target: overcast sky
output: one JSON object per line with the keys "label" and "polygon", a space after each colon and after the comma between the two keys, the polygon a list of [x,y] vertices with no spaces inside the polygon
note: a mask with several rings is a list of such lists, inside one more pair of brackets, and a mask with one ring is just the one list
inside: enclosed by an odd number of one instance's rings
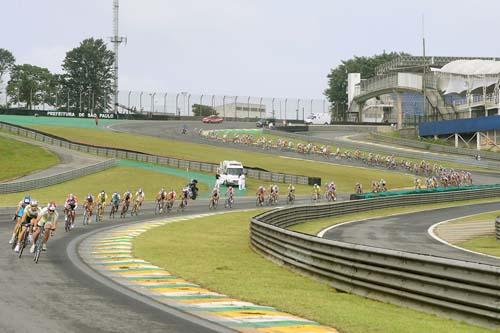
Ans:
{"label": "overcast sky", "polygon": [[[402,51],[421,55],[421,15],[425,13],[427,48],[428,55],[500,56],[500,44],[497,37],[500,1],[492,0],[389,1],[279,0],[120,0],[120,35],[128,37],[128,45],[120,47],[120,90],[175,91],[237,95],[322,98],[329,70],[354,55],[367,56],[385,51]],[[58,72],[65,53],[87,37],[109,38],[112,34],[112,0],[2,0],[0,27],[0,47],[8,49],[15,55],[18,63],[31,63]]]}

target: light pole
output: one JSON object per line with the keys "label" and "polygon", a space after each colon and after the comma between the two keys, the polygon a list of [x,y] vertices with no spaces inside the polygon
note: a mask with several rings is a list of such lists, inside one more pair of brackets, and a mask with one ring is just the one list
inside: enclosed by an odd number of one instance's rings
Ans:
{"label": "light pole", "polygon": [[[130,108],[131,108],[130,104],[131,96],[132,91],[129,91],[128,94],[128,103],[127,108],[130,113]],[[89,96],[90,98],[90,94],[89,92]],[[89,104],[90,106],[90,103]]]}
{"label": "light pole", "polygon": [[168,94],[169,93],[165,93],[164,96],[164,113],[167,113],[167,106],[166,101]]}
{"label": "light pole", "polygon": [[215,95],[212,95],[211,101],[212,107],[213,108],[215,109]]}
{"label": "light pole", "polygon": [[[275,114],[274,105],[275,99],[273,96],[272,101],[272,118],[274,118]],[[260,109],[259,110],[260,112]]]}
{"label": "light pole", "polygon": [[68,89],[67,96],[67,112],[69,112],[70,108],[70,94]]}
{"label": "light pole", "polygon": [[190,111],[190,102],[191,94],[188,94],[188,98],[187,109],[187,114],[189,117]]}
{"label": "light pole", "polygon": [[140,101],[139,106],[140,106],[139,110],[142,114],[142,99],[143,93],[141,90],[140,97]]}
{"label": "light pole", "polygon": [[248,110],[247,118],[250,118],[250,98],[252,97],[248,96],[247,104]]}
{"label": "light pole", "polygon": [[235,109],[234,117],[236,121],[237,115],[237,104],[238,96],[235,96],[235,101],[234,105]]}
{"label": "light pole", "polygon": [[326,105],[326,100],[323,99],[323,113],[325,113]]}
{"label": "light pole", "polygon": [[311,99],[310,104],[310,112],[312,115],[313,111],[313,99]]}
{"label": "light pole", "polygon": [[[262,105],[263,97],[261,97],[259,101],[259,115],[261,119],[262,117]],[[274,110],[273,112],[273,120],[274,118]]]}
{"label": "light pole", "polygon": [[226,115],[225,112],[225,101],[227,96],[224,95],[223,98],[223,115],[224,119]]}
{"label": "light pole", "polygon": [[181,92],[181,93],[183,96],[183,110],[185,110],[186,104],[186,96],[187,92]]}
{"label": "light pole", "polygon": [[284,104],[285,118],[286,120],[287,118],[287,100],[289,99],[285,98]]}
{"label": "light pole", "polygon": [[151,94],[151,112],[154,112],[155,108],[154,107],[155,98],[156,92],[155,92]]}
{"label": "light pole", "polygon": [[178,100],[180,93],[177,93],[176,96],[176,113],[179,117],[180,115],[180,111],[178,107]]}
{"label": "light pole", "polygon": [[300,97],[297,101],[296,117],[296,120],[299,120],[299,115],[300,101]]}

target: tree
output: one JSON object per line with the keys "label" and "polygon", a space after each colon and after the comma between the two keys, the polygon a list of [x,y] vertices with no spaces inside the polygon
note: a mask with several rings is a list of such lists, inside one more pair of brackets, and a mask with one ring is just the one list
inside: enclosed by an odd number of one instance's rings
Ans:
{"label": "tree", "polygon": [[53,104],[53,100],[56,90],[57,76],[51,74],[47,68],[44,68],[27,64],[16,65],[12,68],[9,81],[7,87],[7,95],[13,100],[21,103],[25,103],[27,108],[31,109],[34,105],[47,104]]}
{"label": "tree", "polygon": [[347,110],[347,73],[361,73],[361,77],[364,79],[372,77],[375,75],[375,68],[380,65],[401,56],[409,55],[403,52],[399,53],[395,52],[387,53],[385,51],[381,54],[372,56],[372,57],[355,57],[351,59],[341,61],[341,64],[335,68],[331,70],[327,77],[328,79],[328,87],[324,93],[332,105],[333,108],[332,113],[338,117],[336,118],[342,118]]}
{"label": "tree", "polygon": [[0,48],[0,83],[2,83],[3,77],[6,73],[10,72],[10,71],[13,67],[15,63],[15,58],[10,51],[6,50],[7,49]]}
{"label": "tree", "polygon": [[211,115],[217,115],[217,114],[216,110],[212,107],[207,105],[197,104],[193,104],[192,109],[194,116],[201,116],[205,117]]}
{"label": "tree", "polygon": [[69,94],[70,106],[79,110],[101,112],[108,110],[112,106],[113,84],[113,76],[114,53],[106,48],[105,42],[101,39],[88,38],[82,41],[79,46],[67,52],[62,67],[65,72],[61,78],[63,88],[62,93],[66,100]]}

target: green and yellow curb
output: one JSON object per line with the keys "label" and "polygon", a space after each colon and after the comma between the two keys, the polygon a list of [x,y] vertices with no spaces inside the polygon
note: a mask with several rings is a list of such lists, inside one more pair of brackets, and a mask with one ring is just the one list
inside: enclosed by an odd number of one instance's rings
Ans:
{"label": "green and yellow curb", "polygon": [[312,321],[289,314],[268,306],[262,306],[232,298],[222,294],[208,290],[198,285],[185,280],[172,274],[163,268],[154,265],[142,259],[133,256],[133,241],[136,237],[149,230],[170,223],[208,216],[215,214],[202,214],[188,217],[166,219],[162,221],[146,222],[116,228],[96,234],[83,241],[79,249],[79,253],[85,262],[96,271],[117,283],[171,307],[181,310],[240,332],[254,333],[334,333],[336,329],[324,326]]}

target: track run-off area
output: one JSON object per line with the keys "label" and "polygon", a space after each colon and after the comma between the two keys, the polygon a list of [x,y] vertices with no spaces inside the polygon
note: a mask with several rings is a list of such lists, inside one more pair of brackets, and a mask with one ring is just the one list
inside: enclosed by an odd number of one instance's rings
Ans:
{"label": "track run-off area", "polygon": [[[455,332],[488,332],[488,329],[418,312],[411,313],[417,318],[431,318],[427,325],[411,327],[413,321],[381,324],[380,319],[370,328],[364,319],[361,324],[351,323],[349,318],[338,319],[340,325],[336,325],[334,314],[326,323],[320,315],[282,312],[277,304],[260,304],[210,289],[210,285],[199,285],[183,279],[167,267],[157,267],[165,276],[160,283],[145,272],[154,266],[140,258],[133,257],[133,240],[124,241],[122,237],[128,233],[150,233],[174,220],[180,225],[193,218],[202,219],[208,216],[208,191],[214,184],[213,175],[125,160],[120,160],[118,166],[138,170],[148,170],[163,174],[167,177],[177,177],[186,181],[197,177],[205,192],[183,212],[174,211],[169,215],[155,216],[153,204],[148,202],[138,217],[110,220],[84,227],[77,218],[77,228],[66,234],[63,229],[62,211],[58,230],[38,264],[34,265],[28,252],[20,260],[7,246],[12,227],[12,208],[0,208],[0,240],[7,249],[0,254],[0,263],[4,268],[0,274],[0,283],[5,286],[0,304],[0,331],[11,332],[39,329],[54,332],[131,332],[139,330],[149,332],[318,332],[338,331],[342,332],[399,331],[415,332],[436,327]],[[464,216],[500,210],[500,202],[466,204],[383,217],[353,219],[352,223],[337,225],[322,234],[325,239],[454,259],[500,267],[500,259],[463,251],[436,240],[428,231],[432,226],[444,221]],[[246,129],[254,127],[253,122],[231,122],[219,124],[203,124],[197,121],[149,121],[101,120],[98,129],[111,135],[118,134],[149,136],[168,142],[174,140],[199,145],[208,145],[213,149],[231,149],[278,158],[275,152],[252,147],[225,144],[208,140],[195,133],[202,129]],[[0,120],[48,132],[55,127],[96,130],[93,119],[84,119],[2,116]],[[292,152],[279,152],[280,159],[301,160],[307,163],[357,170],[366,169],[380,173],[379,179],[394,174],[406,178],[407,185],[402,187],[411,188],[414,176],[378,168],[372,168],[349,162],[320,160],[316,157]],[[200,307],[173,304],[171,297],[154,295],[154,284],[167,295],[170,288],[186,287],[203,290],[198,294],[226,300],[223,307],[216,307],[213,303],[199,301]],[[479,161],[467,161],[462,167],[473,166],[472,174],[475,184],[500,184],[500,175]],[[464,157],[434,154],[409,148],[404,154],[411,154],[413,158],[459,164]],[[359,133],[341,132],[338,136],[330,135],[331,145],[350,148],[354,145],[366,151],[374,149],[372,145],[343,139]],[[253,182],[248,191],[239,193],[235,209],[255,209],[254,193],[258,182]],[[143,268],[142,284],[123,283],[124,279],[110,278],[110,272],[122,272]],[[310,204],[309,188],[301,188],[296,204]],[[74,158],[70,150],[57,151],[53,150],[63,163]],[[385,146],[376,150],[398,155],[404,148]],[[354,184],[350,188],[344,187],[339,196],[339,200],[347,200]],[[325,139],[326,135],[312,132],[303,139],[313,141],[315,136]],[[100,247],[101,258],[91,256],[94,247]],[[376,306],[378,302],[366,300],[365,307]],[[182,288],[172,296],[182,299]],[[113,270],[102,271],[103,267],[111,266],[116,261]],[[343,178],[343,174],[332,174],[331,179]],[[188,135],[180,134],[183,127],[188,128]],[[196,299],[196,291],[185,297]],[[120,257],[122,248],[127,250],[124,257]],[[113,247],[113,236],[119,244]],[[272,320],[273,311],[280,314]],[[284,194],[286,185],[280,184]],[[226,159],[222,153],[217,159]],[[204,309],[202,303],[213,310]],[[219,206],[218,211],[223,212],[224,208]],[[74,153],[78,156],[93,156]],[[215,314],[225,313],[220,318]]]}

